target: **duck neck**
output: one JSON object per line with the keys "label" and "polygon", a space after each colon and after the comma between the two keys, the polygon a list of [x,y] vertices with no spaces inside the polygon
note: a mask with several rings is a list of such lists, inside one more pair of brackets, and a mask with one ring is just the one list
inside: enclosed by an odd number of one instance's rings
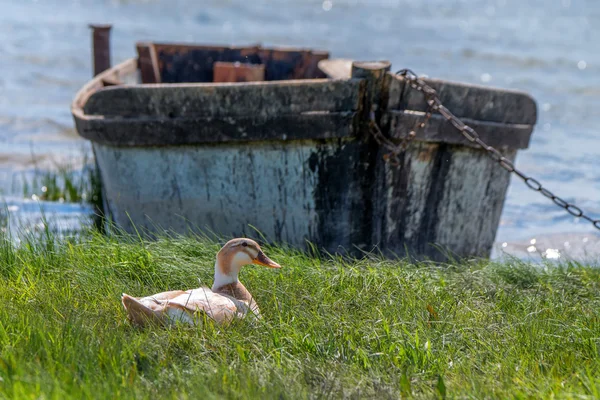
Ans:
{"label": "duck neck", "polygon": [[224,286],[234,284],[239,282],[238,277],[239,269],[235,268],[231,265],[221,265],[220,261],[217,259],[215,263],[215,267],[214,282],[212,288],[213,291]]}
{"label": "duck neck", "polygon": [[240,267],[236,267],[228,264],[226,265],[220,263],[218,258],[215,264],[215,271],[214,282],[212,288],[212,292],[223,294],[248,303],[249,305],[252,301],[252,296],[244,286],[238,279]]}
{"label": "duck neck", "polygon": [[212,290],[216,293],[223,294],[234,298],[238,300],[247,302],[249,305],[252,301],[252,296],[242,283],[238,281],[233,283],[227,284],[214,289]]}

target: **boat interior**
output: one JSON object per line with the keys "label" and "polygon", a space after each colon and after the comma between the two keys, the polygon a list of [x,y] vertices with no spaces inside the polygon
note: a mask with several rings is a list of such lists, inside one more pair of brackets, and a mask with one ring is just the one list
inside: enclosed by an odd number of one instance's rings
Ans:
{"label": "boat interior", "polygon": [[267,81],[326,78],[324,74],[318,67],[319,61],[330,58],[328,52],[305,49],[294,49],[266,48],[259,45],[244,47],[231,47],[143,42],[138,42],[136,46],[138,58],[138,64],[141,76],[141,83],[151,83],[234,82]]}

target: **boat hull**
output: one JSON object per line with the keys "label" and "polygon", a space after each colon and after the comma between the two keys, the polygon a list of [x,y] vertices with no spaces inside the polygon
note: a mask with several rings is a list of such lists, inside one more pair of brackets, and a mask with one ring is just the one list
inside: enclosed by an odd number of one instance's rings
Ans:
{"label": "boat hull", "polygon": [[[405,150],[390,158],[392,150],[373,137],[372,117],[388,139],[397,144],[422,121],[428,108],[421,94],[410,88],[402,77],[390,73],[389,63],[352,63],[349,77],[233,83],[124,84],[139,72],[134,59],[97,76],[78,94],[72,109],[79,134],[92,142],[101,179],[105,215],[126,232],[155,234],[165,229],[177,232],[210,232],[222,236],[252,236],[302,249],[313,248],[356,256],[372,250],[388,256],[410,256],[420,259],[446,260],[458,257],[489,257],[492,248],[511,176],[482,150],[469,142],[439,115],[434,115]],[[507,160],[515,161],[518,150],[527,148],[537,118],[535,101],[524,93],[429,79],[447,107],[477,131],[483,140],[499,149]]]}

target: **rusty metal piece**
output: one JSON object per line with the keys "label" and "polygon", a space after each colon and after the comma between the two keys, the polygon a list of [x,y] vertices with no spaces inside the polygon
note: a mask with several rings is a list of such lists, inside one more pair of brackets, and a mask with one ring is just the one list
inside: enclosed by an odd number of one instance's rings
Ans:
{"label": "rusty metal piece", "polygon": [[240,82],[263,81],[265,80],[265,64],[252,64],[236,62],[221,62],[219,61],[214,63],[213,82]]}
{"label": "rusty metal piece", "polygon": [[305,64],[307,51],[298,49],[272,49],[260,48],[260,56],[261,62],[265,64],[266,68],[266,81],[280,80],[297,79],[304,76]]}
{"label": "rusty metal piece", "polygon": [[96,24],[90,24],[89,26],[92,30],[92,44],[93,54],[94,76],[99,74],[111,67],[110,52],[110,31],[113,25],[107,24],[98,25]]}

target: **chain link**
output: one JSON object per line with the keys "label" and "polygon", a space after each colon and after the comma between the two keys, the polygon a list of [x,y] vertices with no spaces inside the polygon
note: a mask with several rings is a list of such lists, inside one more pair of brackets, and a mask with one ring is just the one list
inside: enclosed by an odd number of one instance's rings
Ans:
{"label": "chain link", "polygon": [[398,145],[393,142],[382,133],[375,119],[375,110],[371,110],[370,119],[370,128],[376,142],[390,150],[389,154],[384,155],[384,160],[395,166],[400,166],[399,155],[405,152],[408,145],[427,124],[433,112],[438,112],[449,122],[470,142],[476,144],[486,151],[487,155],[509,173],[513,173],[521,179],[531,189],[540,193],[573,216],[587,220],[596,228],[600,230],[600,219],[594,219],[585,214],[582,209],[573,204],[568,202],[542,186],[540,182],[516,168],[513,163],[502,155],[500,151],[482,141],[474,129],[465,124],[442,104],[435,90],[409,69],[404,69],[397,72],[396,75],[402,76],[411,88],[423,93],[428,107],[423,121],[417,124]]}

